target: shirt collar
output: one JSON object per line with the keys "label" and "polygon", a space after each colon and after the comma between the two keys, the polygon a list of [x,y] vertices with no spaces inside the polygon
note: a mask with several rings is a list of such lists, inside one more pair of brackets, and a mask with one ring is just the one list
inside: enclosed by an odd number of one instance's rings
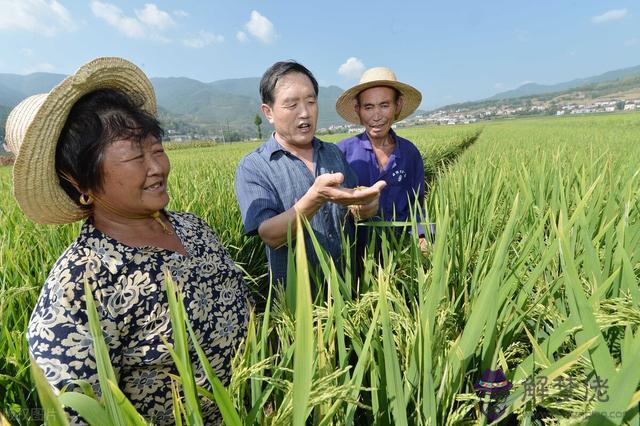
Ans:
{"label": "shirt collar", "polygon": [[[275,138],[275,132],[273,132],[271,136],[265,144],[264,147],[264,153],[270,160],[274,154],[279,151],[287,153],[289,152],[280,145]],[[315,137],[312,140],[312,145],[314,153],[323,148],[324,148],[324,143]]]}
{"label": "shirt collar", "polygon": [[[170,252],[170,250],[151,246],[147,246],[135,247],[123,244],[117,240],[105,234],[94,226],[92,217],[90,215],[82,225],[79,235],[79,240],[86,242],[90,238],[101,240],[108,242],[122,255],[123,261],[122,266],[128,263],[139,253],[152,251],[155,252]],[[173,212],[163,209],[162,211],[173,227],[176,234],[181,241],[188,255],[192,252],[191,245],[191,239],[186,237],[183,233],[182,225],[177,223],[177,219]]]}
{"label": "shirt collar", "polygon": [[[361,148],[369,151],[373,151],[373,147],[366,131],[358,135],[357,137]],[[393,153],[396,158],[401,158],[401,153],[399,147],[399,139],[393,129],[389,129],[389,134],[395,141],[395,147]]]}

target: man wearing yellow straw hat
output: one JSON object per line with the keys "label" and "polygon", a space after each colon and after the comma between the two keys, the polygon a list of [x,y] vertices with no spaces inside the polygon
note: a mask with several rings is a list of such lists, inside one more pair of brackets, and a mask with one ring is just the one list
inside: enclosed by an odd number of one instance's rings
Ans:
{"label": "man wearing yellow straw hat", "polygon": [[[336,101],[336,109],[340,116],[350,123],[364,125],[365,132],[343,140],[337,144],[358,177],[358,185],[370,186],[380,181],[386,182],[386,187],[381,191],[378,214],[383,220],[411,221],[410,213],[415,207],[418,222],[422,219],[422,203],[424,196],[424,166],[420,152],[409,140],[400,137],[392,130],[392,124],[409,116],[416,110],[422,99],[421,93],[412,86],[398,81],[393,71],[389,68],[377,67],[364,72],[359,83],[344,92]],[[421,248],[426,249],[424,228],[418,223],[418,229]],[[351,206],[354,216],[358,216],[359,206]]]}
{"label": "man wearing yellow straw hat", "polygon": [[[150,81],[136,65],[119,58],[98,58],[86,64],[48,93],[28,97],[9,114],[6,126],[7,144],[17,156],[14,167],[14,194],[21,209],[33,221],[44,224],[63,224],[85,219],[79,235],[55,263],[42,289],[26,332],[30,355],[57,394],[66,386],[71,390],[81,380],[86,381],[100,394],[99,378],[86,309],[84,283],[88,283],[95,299],[102,329],[119,386],[140,414],[155,424],[174,424],[171,375],[178,372],[163,341],[172,341],[172,326],[169,320],[165,280],[168,273],[183,295],[186,314],[201,339],[200,343],[222,381],[229,382],[232,355],[246,334],[249,310],[246,290],[242,276],[212,230],[195,215],[164,210],[169,200],[167,188],[170,163],[161,143],[162,131],[156,118],[156,98]],[[209,423],[219,416],[214,402],[202,400],[202,414]],[[200,366],[195,368],[197,385],[209,387]]]}

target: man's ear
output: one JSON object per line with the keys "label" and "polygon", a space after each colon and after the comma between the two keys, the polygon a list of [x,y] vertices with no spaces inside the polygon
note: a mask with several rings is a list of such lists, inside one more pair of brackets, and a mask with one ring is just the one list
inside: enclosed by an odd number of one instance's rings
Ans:
{"label": "man's ear", "polygon": [[268,104],[262,104],[261,107],[261,109],[265,117],[271,125],[272,124],[274,123],[272,109]]}
{"label": "man's ear", "polygon": [[359,103],[357,100],[354,104],[354,109],[356,116],[357,116],[360,123],[361,124],[362,124],[362,120],[360,118],[360,113],[359,115],[360,107]]}
{"label": "man's ear", "polygon": [[402,110],[403,106],[403,97],[404,96],[400,95],[397,100],[396,103],[396,111],[395,118],[397,119],[399,116]]}

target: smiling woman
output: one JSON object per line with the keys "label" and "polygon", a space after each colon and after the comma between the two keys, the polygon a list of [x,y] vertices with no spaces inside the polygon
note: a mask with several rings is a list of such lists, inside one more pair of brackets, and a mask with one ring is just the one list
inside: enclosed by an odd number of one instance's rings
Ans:
{"label": "smiling woman", "polygon": [[[95,300],[119,386],[141,414],[154,424],[174,424],[170,375],[177,373],[165,342],[173,342],[165,283],[168,274],[183,295],[186,313],[217,376],[226,384],[230,378],[231,359],[246,334],[249,310],[248,294],[239,271],[213,231],[200,219],[190,214],[165,211],[169,198],[166,184],[171,166],[161,144],[162,131],[155,117],[155,97],[149,79],[134,65],[118,58],[100,58],[85,65],[49,93],[28,98],[13,110],[7,121],[7,143],[17,155],[14,171],[15,197],[27,216],[38,223],[69,223],[85,217],[80,234],[55,263],[44,285],[26,331],[30,354],[57,394],[66,386],[69,391],[81,380],[88,382],[96,393],[100,392],[93,344],[89,328],[83,284],[88,281]],[[202,412],[208,423],[215,422],[219,415],[213,402],[202,400]],[[204,372],[195,370],[197,385],[207,387]],[[76,416],[72,423],[83,421]]]}

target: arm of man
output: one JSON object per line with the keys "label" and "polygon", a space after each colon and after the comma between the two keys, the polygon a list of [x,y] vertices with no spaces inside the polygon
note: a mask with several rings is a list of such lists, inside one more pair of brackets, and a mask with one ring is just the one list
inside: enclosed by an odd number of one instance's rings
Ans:
{"label": "arm of man", "polygon": [[296,229],[296,212],[307,219],[311,219],[320,208],[327,202],[332,202],[344,205],[368,205],[372,203],[376,204],[375,208],[377,212],[377,203],[380,191],[387,183],[379,182],[372,187],[361,189],[353,189],[345,188],[341,186],[345,176],[341,173],[319,175],[315,180],[314,183],[300,200],[287,210],[261,223],[258,228],[258,233],[263,241],[271,247],[276,248],[287,242],[288,229],[293,233]]}

